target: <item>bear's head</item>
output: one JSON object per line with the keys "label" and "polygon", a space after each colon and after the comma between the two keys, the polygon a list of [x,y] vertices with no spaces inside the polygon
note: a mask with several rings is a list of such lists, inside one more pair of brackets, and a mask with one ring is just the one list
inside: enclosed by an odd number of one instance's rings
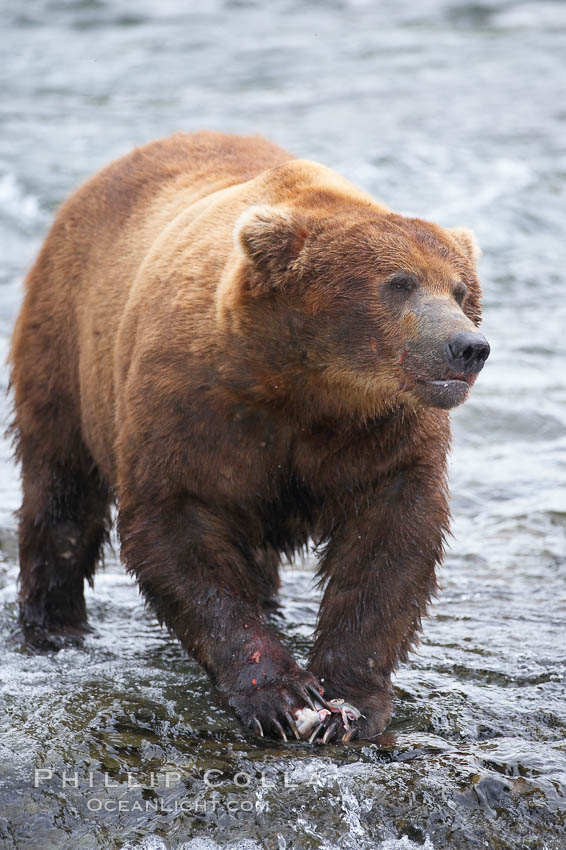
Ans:
{"label": "bear's head", "polygon": [[234,233],[240,256],[240,309],[242,326],[254,344],[263,348],[269,373],[280,388],[312,396],[314,404],[371,415],[398,405],[422,406],[449,409],[463,402],[488,356],[490,346],[479,331],[481,293],[475,266],[479,252],[472,232],[463,228],[446,229],[425,221],[394,214],[363,196],[350,198],[346,193],[312,192],[309,202],[251,206],[238,219]]}

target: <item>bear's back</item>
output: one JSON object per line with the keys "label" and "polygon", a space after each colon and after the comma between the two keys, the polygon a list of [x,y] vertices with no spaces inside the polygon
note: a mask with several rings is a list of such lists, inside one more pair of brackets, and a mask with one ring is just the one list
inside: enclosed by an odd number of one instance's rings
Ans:
{"label": "bear's back", "polygon": [[194,188],[195,200],[221,188],[246,181],[294,157],[261,137],[244,137],[208,131],[193,134],[179,133],[136,149],[111,163],[83,185],[69,200],[84,203],[89,200],[94,212],[103,213],[106,226],[119,225],[138,208],[152,202],[161,194],[173,195],[186,188]]}

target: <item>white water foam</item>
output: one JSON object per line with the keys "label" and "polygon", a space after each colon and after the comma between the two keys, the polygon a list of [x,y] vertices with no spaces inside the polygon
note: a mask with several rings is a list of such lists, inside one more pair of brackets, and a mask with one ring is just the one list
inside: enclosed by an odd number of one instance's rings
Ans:
{"label": "white water foam", "polygon": [[[178,845],[169,845],[161,838],[154,836],[149,836],[138,844],[127,843],[122,850],[174,850],[213,850],[261,850],[261,845],[252,840],[245,839],[222,846],[210,839],[197,837]],[[375,850],[434,850],[434,846],[427,836],[424,845],[418,844],[405,835],[400,838],[389,838],[375,846]],[[280,850],[285,850],[287,844],[283,836],[278,836]],[[323,844],[324,850],[339,850],[338,845]]]}
{"label": "white water foam", "polygon": [[35,221],[40,217],[41,213],[38,199],[33,195],[25,191],[13,173],[4,173],[0,178],[0,212],[9,217],[16,219],[24,219],[28,221]]}

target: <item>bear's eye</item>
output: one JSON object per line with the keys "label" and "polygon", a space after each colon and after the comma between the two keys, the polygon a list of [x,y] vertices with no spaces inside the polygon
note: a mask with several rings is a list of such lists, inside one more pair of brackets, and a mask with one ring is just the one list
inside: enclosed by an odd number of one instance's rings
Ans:
{"label": "bear's eye", "polygon": [[462,282],[459,282],[454,285],[453,291],[453,295],[458,304],[461,306],[466,296],[468,290],[466,284]]}
{"label": "bear's eye", "polygon": [[410,293],[414,291],[418,288],[418,280],[415,275],[404,273],[400,273],[393,276],[388,282],[389,288],[396,292],[403,293]]}

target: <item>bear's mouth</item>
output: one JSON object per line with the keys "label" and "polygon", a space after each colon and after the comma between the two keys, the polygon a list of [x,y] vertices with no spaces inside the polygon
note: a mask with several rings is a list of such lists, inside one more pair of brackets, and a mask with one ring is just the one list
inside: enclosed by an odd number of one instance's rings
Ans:
{"label": "bear's mouth", "polygon": [[427,379],[420,378],[415,380],[414,389],[420,400],[427,405],[443,409],[450,409],[461,404],[467,399],[470,389],[476,378],[477,374],[451,375],[443,378]]}
{"label": "bear's mouth", "polygon": [[422,374],[413,374],[404,364],[403,373],[403,389],[410,388],[423,405],[443,409],[450,409],[461,404],[467,399],[469,392],[477,377],[477,373],[455,373],[451,372],[441,377],[426,377]]}

